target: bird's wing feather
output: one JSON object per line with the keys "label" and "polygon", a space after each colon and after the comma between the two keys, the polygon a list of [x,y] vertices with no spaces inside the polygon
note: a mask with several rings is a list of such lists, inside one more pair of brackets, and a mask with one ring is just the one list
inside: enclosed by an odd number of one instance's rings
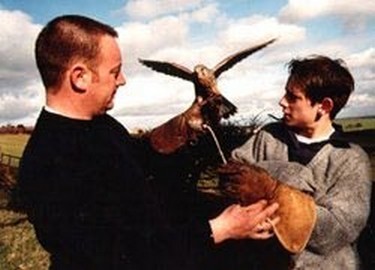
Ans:
{"label": "bird's wing feather", "polygon": [[234,66],[237,63],[248,56],[257,51],[260,50],[270,44],[274,42],[276,40],[275,38],[256,46],[254,46],[238,52],[229,56],[216,65],[214,69],[214,74],[217,79],[220,75],[220,74]]}
{"label": "bird's wing feather", "polygon": [[153,70],[169,75],[178,77],[186,80],[193,81],[193,72],[187,68],[183,66],[179,65],[175,63],[158,61],[151,60],[147,60],[139,59],[139,62]]}

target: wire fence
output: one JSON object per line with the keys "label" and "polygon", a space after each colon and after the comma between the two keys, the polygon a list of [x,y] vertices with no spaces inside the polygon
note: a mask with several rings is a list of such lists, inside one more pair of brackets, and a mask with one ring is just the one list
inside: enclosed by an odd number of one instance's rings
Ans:
{"label": "wire fence", "polygon": [[5,190],[3,191],[9,192],[13,189],[16,183],[16,180],[18,168],[20,161],[20,157],[8,154],[2,153],[0,153],[0,189]]}
{"label": "wire fence", "polygon": [[2,153],[0,153],[0,163],[4,166],[11,168],[18,168],[20,160],[20,157],[8,154]]}

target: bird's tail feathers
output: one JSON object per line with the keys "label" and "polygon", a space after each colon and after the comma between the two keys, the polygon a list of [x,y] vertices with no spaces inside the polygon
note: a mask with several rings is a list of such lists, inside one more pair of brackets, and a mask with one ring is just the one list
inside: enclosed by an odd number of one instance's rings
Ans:
{"label": "bird's tail feathers", "polygon": [[202,108],[202,112],[204,116],[205,120],[208,124],[214,124],[219,122],[222,118],[226,119],[233,115],[237,112],[237,107],[222,95],[215,95],[210,97],[209,98],[208,96],[206,105]]}
{"label": "bird's tail feathers", "polygon": [[228,118],[236,113],[237,113],[237,107],[231,102],[222,95],[221,94],[222,106],[220,106],[220,114],[221,114],[223,118],[227,119]]}

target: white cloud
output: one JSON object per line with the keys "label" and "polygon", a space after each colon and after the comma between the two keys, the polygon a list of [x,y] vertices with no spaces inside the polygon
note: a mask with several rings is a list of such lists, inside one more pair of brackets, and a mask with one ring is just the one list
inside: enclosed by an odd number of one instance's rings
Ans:
{"label": "white cloud", "polygon": [[[194,99],[194,88],[192,83],[173,77],[157,73],[151,70],[147,70],[147,72],[137,74],[132,77],[124,87],[120,88],[116,95],[115,103],[116,105],[112,113],[124,120],[127,126],[140,128],[151,125],[150,120],[152,115],[159,121],[152,121],[153,124],[168,120],[171,116],[182,112],[190,106]],[[132,121],[136,118],[138,119],[143,116],[148,121]],[[132,126],[134,122],[137,126]]]}
{"label": "white cloud", "polygon": [[40,26],[33,24],[29,16],[19,11],[14,11],[0,10],[0,17],[2,18],[0,22],[0,52],[1,66],[17,71],[23,68],[29,68],[33,62],[33,56],[34,42],[38,32],[40,30]]}
{"label": "white cloud", "polygon": [[369,67],[373,69],[375,69],[375,48],[373,47],[371,47],[361,52],[353,54],[352,55],[348,57],[348,64],[349,62],[352,67]]}
{"label": "white cloud", "polygon": [[21,93],[31,80],[37,76],[37,72],[33,55],[35,39],[40,28],[40,26],[33,24],[29,16],[19,11],[14,11],[0,10],[0,17],[2,18],[0,22],[0,60],[1,64],[0,69],[0,94],[10,93],[13,94]]}
{"label": "white cloud", "polygon": [[[369,114],[375,114],[375,103],[373,91],[375,80],[373,33],[369,32],[365,23],[360,26],[374,11],[368,1],[339,1],[332,6],[333,0],[301,1],[290,1],[276,17],[253,14],[246,17],[234,17],[227,11],[222,11],[219,4],[210,0],[177,0],[164,1],[141,0],[127,2],[126,9],[133,21],[127,21],[118,27],[120,45],[123,55],[125,75],[129,75],[126,86],[119,89],[115,100],[116,106],[110,113],[130,128],[150,128],[165,121],[189,107],[194,98],[194,88],[192,83],[156,72],[141,65],[136,59],[143,58],[176,62],[191,69],[199,63],[212,67],[229,55],[239,50],[258,44],[274,37],[278,38],[276,42],[239,63],[231,69],[221,75],[218,81],[219,88],[226,97],[238,106],[240,115],[253,115],[266,109],[266,113],[271,112],[277,115],[280,110],[277,103],[284,90],[284,85],[288,74],[285,65],[293,57],[304,57],[310,54],[324,54],[334,58],[341,58],[346,61],[356,80],[357,84],[353,98],[343,113],[347,115],[358,114],[363,110]],[[36,116],[43,102],[44,92],[34,62],[33,49],[35,38],[41,26],[34,24],[29,16],[21,12],[0,10],[2,31],[0,37],[0,124],[10,121],[28,124]],[[309,19],[328,14],[340,16],[346,14],[343,22],[349,25],[354,22],[351,17],[358,14],[356,28],[362,27],[367,32],[349,31],[346,37],[333,36],[319,40],[319,34],[312,32],[308,25],[304,26],[298,20]],[[327,24],[327,27],[337,27],[336,25]]]}
{"label": "white cloud", "polygon": [[279,15],[282,20],[294,22],[297,21],[312,19],[321,16],[331,15],[348,16],[353,16],[357,18],[360,16],[368,17],[366,16],[373,16],[375,12],[375,2],[372,0],[347,0],[343,1],[329,0],[316,0],[312,1],[300,0],[289,0],[287,5],[282,8]]}
{"label": "white cloud", "polygon": [[161,60],[171,60],[175,61],[184,60],[181,62],[188,60],[193,64],[192,56],[196,53],[197,49],[191,43],[191,25],[195,23],[207,23],[211,21],[218,12],[217,8],[215,4],[209,4],[201,8],[195,9],[190,12],[184,12],[174,16],[170,15],[146,22],[135,22],[125,23],[121,26],[117,28],[120,38],[120,42],[125,58],[125,68],[131,72],[140,70],[141,66],[138,62],[136,58],[151,58]]}
{"label": "white cloud", "polygon": [[375,113],[375,99],[374,95],[366,93],[362,94],[363,93],[357,93],[355,92],[350,98],[348,103],[346,107],[345,106],[338,116],[338,117],[363,116],[371,115],[372,117]]}
{"label": "white cloud", "polygon": [[355,91],[353,97],[353,101],[350,101],[351,107],[360,108],[368,108],[366,112],[372,111],[371,115],[375,115],[375,98],[374,94],[375,78],[375,48],[370,48],[360,52],[356,53],[349,56],[347,62],[356,82],[355,87]]}
{"label": "white cloud", "polygon": [[[348,60],[347,62],[348,66],[353,72],[356,82],[356,88],[360,91],[364,93],[369,93],[373,94],[375,83],[375,48],[370,48],[361,52],[353,54],[348,56]],[[374,108],[375,111],[375,105]]]}
{"label": "white cloud", "polygon": [[187,42],[188,26],[186,22],[174,16],[168,16],[146,23],[140,23],[136,22],[123,24],[121,27],[117,28],[120,38],[120,43],[125,61],[125,68],[131,71],[139,69],[140,65],[137,60],[139,58],[144,58],[157,51],[161,48],[176,46],[181,46]]}
{"label": "white cloud", "polygon": [[[30,116],[35,117],[35,114],[39,109],[41,105],[40,98],[35,96],[31,97],[27,95],[18,96],[8,94],[0,96],[0,123],[14,122],[23,123],[28,125],[34,123],[34,120],[30,120]],[[27,122],[24,120],[28,119]]]}
{"label": "white cloud", "polygon": [[210,23],[215,17],[219,12],[216,4],[210,4],[208,5],[203,7],[192,12],[191,15],[192,21],[203,23]]}
{"label": "white cloud", "polygon": [[201,4],[202,0],[131,0],[127,2],[124,8],[126,13],[133,19],[146,19],[156,17],[161,15],[173,13],[186,11],[196,7]]}
{"label": "white cloud", "polygon": [[19,11],[14,11],[0,10],[0,16],[2,19],[0,23],[1,30],[0,35],[0,60],[1,64],[0,69],[0,123],[16,122],[32,124],[33,122],[30,117],[37,111],[41,104],[41,97],[43,94],[43,88],[40,82],[37,78],[39,77],[37,71],[34,61],[34,45],[35,39],[41,26],[33,24],[30,17],[24,13]]}
{"label": "white cloud", "polygon": [[276,18],[260,16],[252,16],[247,18],[242,18],[238,20],[230,20],[227,25],[219,34],[220,41],[221,41],[227,44],[242,44],[257,44],[273,38],[277,38],[277,44],[284,44],[293,43],[304,40],[305,36],[305,28],[290,24],[285,24],[278,22]]}

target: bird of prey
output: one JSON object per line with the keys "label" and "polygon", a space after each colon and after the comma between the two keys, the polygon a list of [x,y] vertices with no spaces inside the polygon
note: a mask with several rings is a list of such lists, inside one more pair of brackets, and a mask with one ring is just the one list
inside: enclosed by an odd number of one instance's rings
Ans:
{"label": "bird of prey", "polygon": [[139,62],[148,67],[156,71],[190,81],[195,85],[195,97],[200,96],[204,99],[214,100],[214,113],[217,119],[227,118],[237,112],[237,107],[227,99],[221,95],[217,85],[217,78],[225,71],[231,68],[237,63],[255,52],[262,49],[276,40],[271,38],[271,40],[255,46],[242,50],[227,57],[220,62],[212,69],[207,68],[205,65],[201,64],[196,65],[193,71],[181,65],[175,63],[159,61],[139,59]]}

